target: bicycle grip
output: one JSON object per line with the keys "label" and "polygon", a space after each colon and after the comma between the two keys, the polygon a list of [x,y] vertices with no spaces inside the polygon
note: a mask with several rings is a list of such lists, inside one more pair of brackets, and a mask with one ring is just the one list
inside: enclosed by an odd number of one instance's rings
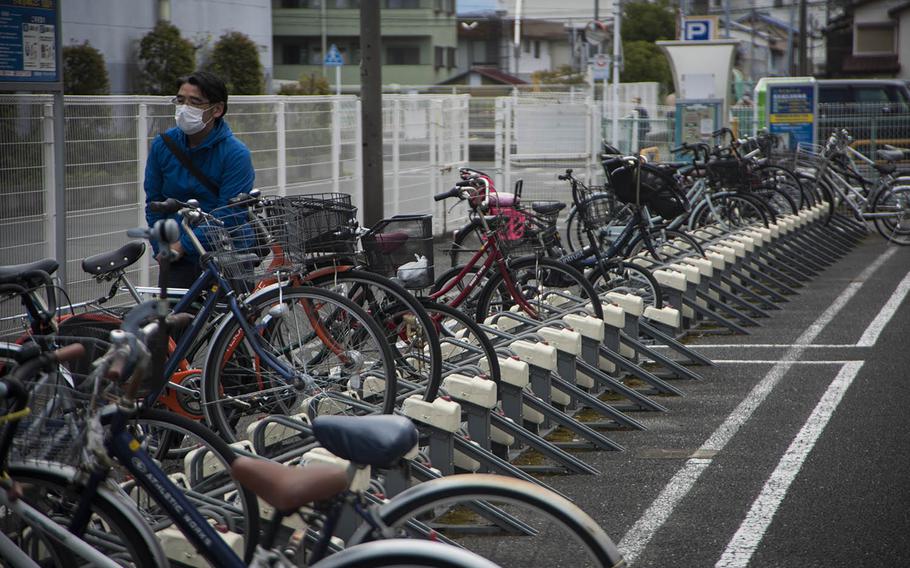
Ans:
{"label": "bicycle grip", "polygon": [[445,192],[438,194],[434,195],[434,201],[441,201],[449,198],[458,196],[460,193],[460,184],[465,182],[459,182],[456,186],[449,190]]}
{"label": "bicycle grip", "polygon": [[178,212],[181,209],[182,205],[179,201],[173,198],[169,198],[164,201],[155,201],[149,202],[148,207],[151,212],[170,214]]}
{"label": "bicycle grip", "polygon": [[73,343],[63,347],[54,351],[52,356],[59,362],[64,362],[77,360],[85,356],[85,347],[80,343]]}

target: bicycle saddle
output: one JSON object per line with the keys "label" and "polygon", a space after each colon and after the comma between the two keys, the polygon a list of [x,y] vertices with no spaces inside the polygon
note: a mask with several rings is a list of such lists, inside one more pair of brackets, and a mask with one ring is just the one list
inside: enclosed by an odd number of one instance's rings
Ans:
{"label": "bicycle saddle", "polygon": [[882,174],[890,174],[897,170],[897,166],[891,162],[887,164],[872,164],[873,168],[877,171]]}
{"label": "bicycle saddle", "polygon": [[416,445],[418,440],[417,429],[407,417],[393,415],[379,415],[375,416],[318,416],[312,423],[314,436],[323,447],[333,454],[356,464],[383,467],[393,465]]}
{"label": "bicycle saddle", "polygon": [[904,158],[904,151],[897,149],[878,149],[875,154],[880,158],[890,162],[899,161]]}
{"label": "bicycle saddle", "polygon": [[346,469],[338,467],[325,465],[310,465],[303,467],[293,467],[267,460],[238,456],[231,465],[231,474],[238,482],[281,512],[292,513],[309,503],[328,499],[346,490],[349,484]]}
{"label": "bicycle saddle", "polygon": [[558,212],[565,208],[566,204],[558,201],[548,201],[544,202],[532,202],[531,206],[534,212],[541,214],[549,214]]}
{"label": "bicycle saddle", "polygon": [[100,275],[112,272],[124,268],[133,264],[144,254],[146,247],[145,242],[141,241],[132,241],[113,251],[106,252],[85,258],[82,262],[82,269],[89,274]]}
{"label": "bicycle saddle", "polygon": [[39,278],[34,272],[39,271],[49,274],[53,274],[57,269],[59,265],[57,261],[53,259],[44,259],[34,262],[15,265],[9,265],[0,267],[0,284],[20,284],[24,285],[39,284],[43,283],[43,277]]}

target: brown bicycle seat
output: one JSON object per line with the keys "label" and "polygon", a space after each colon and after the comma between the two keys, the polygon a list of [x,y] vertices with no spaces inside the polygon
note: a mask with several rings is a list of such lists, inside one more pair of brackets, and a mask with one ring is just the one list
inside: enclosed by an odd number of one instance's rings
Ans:
{"label": "brown bicycle seat", "polygon": [[292,513],[309,503],[328,499],[348,489],[347,471],[343,468],[326,465],[310,465],[303,467],[294,467],[267,460],[238,456],[231,466],[231,475],[243,486],[283,513]]}

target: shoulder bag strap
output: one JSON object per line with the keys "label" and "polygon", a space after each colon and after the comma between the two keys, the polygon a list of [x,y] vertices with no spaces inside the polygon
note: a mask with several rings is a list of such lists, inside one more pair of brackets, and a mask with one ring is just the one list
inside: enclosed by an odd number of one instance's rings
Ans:
{"label": "shoulder bag strap", "polygon": [[203,173],[199,168],[181,148],[177,144],[174,140],[165,133],[161,133],[160,135],[164,143],[174,155],[190,173],[200,181],[210,192],[214,194],[216,198],[220,196],[220,190],[219,186]]}

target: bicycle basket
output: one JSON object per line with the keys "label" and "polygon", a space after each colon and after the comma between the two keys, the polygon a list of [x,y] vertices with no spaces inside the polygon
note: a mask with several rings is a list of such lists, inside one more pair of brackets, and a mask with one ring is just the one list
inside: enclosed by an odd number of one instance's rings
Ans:
{"label": "bicycle basket", "polygon": [[562,209],[562,203],[558,201],[537,201],[528,203],[498,212],[505,218],[502,226],[498,229],[499,243],[500,250],[506,257],[515,258],[522,256],[536,255],[545,253],[548,247],[559,243],[554,242],[557,237],[557,222],[559,213]]}
{"label": "bicycle basket", "polygon": [[[611,178],[618,201],[625,203],[639,203],[643,206],[647,206],[651,212],[657,214],[666,219],[671,219],[683,214],[688,210],[688,201],[672,175],[655,166],[648,164],[642,164],[639,169],[628,166],[623,166],[613,171]],[[640,175],[636,175],[636,170],[640,170]]]}
{"label": "bicycle basket", "polygon": [[[10,459],[19,462],[52,462],[75,466],[81,462],[90,417],[95,408],[113,398],[117,393],[118,384],[100,379],[96,382],[83,372],[92,370],[91,362],[104,354],[110,345],[106,342],[96,338],[78,337],[51,337],[37,336],[29,339],[44,349],[56,348],[76,342],[81,343],[86,349],[86,355],[78,360],[59,364],[56,371],[41,374],[28,380],[25,385],[29,393],[29,414],[20,420],[11,448]],[[0,406],[0,415],[7,413],[5,408]]]}
{"label": "bicycle basket", "polygon": [[287,241],[281,242],[282,246],[286,244],[293,254],[299,254],[306,258],[330,254],[353,254],[356,246],[357,209],[351,203],[351,195],[336,193],[320,193],[280,198],[276,200],[276,207],[280,207],[289,227]]}
{"label": "bicycle basket", "polygon": [[739,188],[745,186],[749,180],[749,173],[747,167],[737,159],[733,158],[724,158],[711,161],[706,164],[706,171],[707,175],[710,180],[727,188]]}
{"label": "bicycle basket", "polygon": [[418,289],[428,287],[434,283],[434,256],[432,222],[432,215],[399,215],[379,222],[361,241],[366,257],[367,268],[371,271],[389,277],[397,277],[407,289]]}

